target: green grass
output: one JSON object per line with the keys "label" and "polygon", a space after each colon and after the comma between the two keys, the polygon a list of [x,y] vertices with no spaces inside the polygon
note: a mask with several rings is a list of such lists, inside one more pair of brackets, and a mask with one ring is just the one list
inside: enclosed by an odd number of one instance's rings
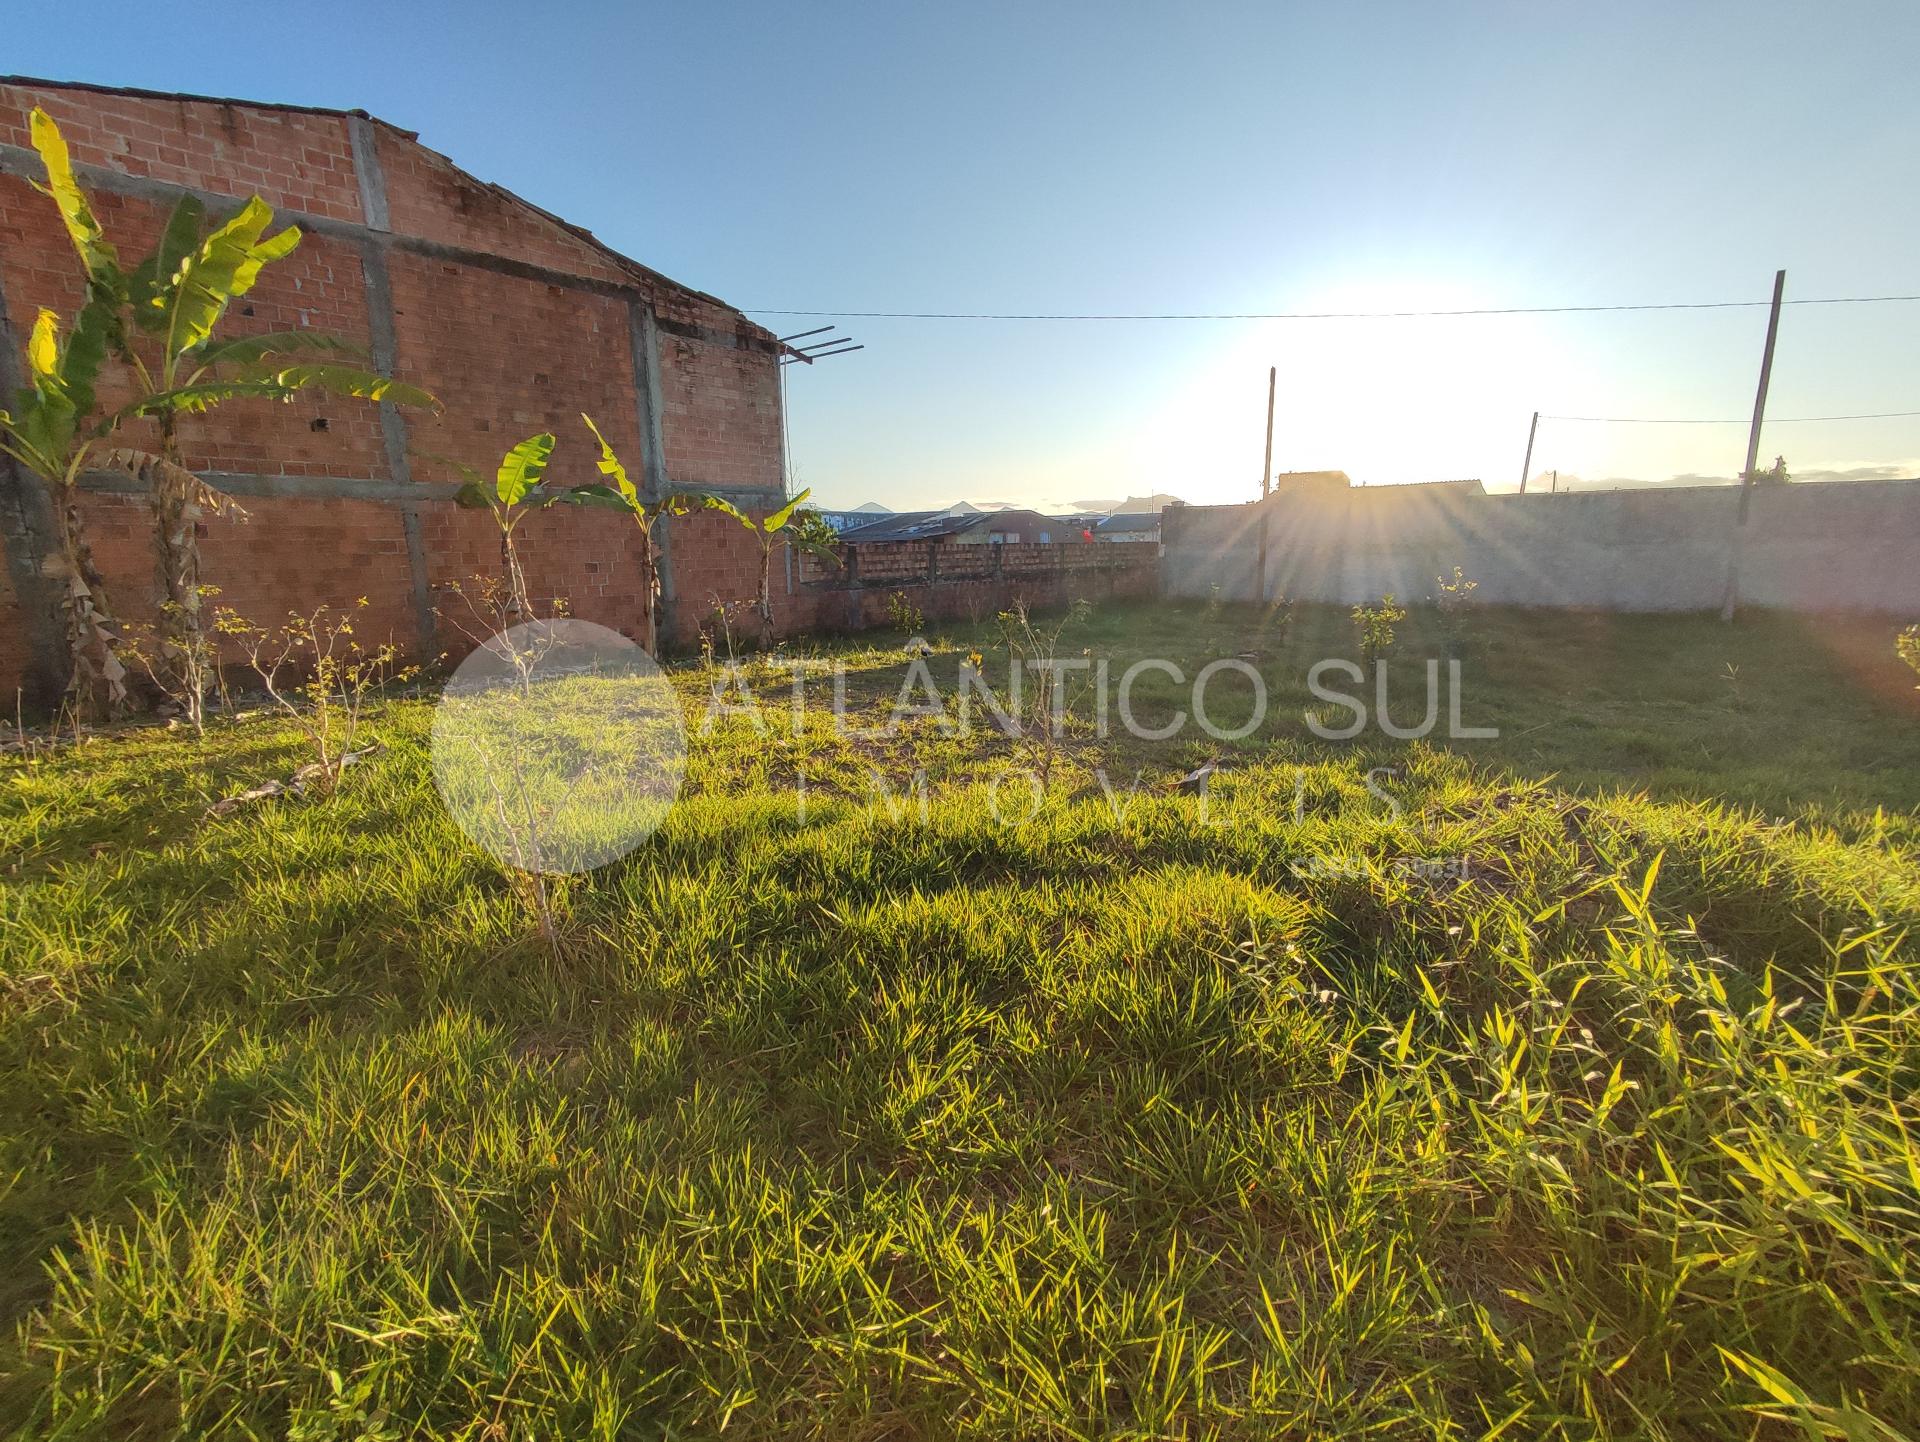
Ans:
{"label": "green grass", "polygon": [[[753,667],[769,729],[737,713],[701,735],[706,675],[676,671],[695,724],[685,797],[660,832],[625,860],[559,886],[560,952],[540,943],[522,896],[449,822],[430,779],[428,706],[397,700],[370,722],[387,747],[328,801],[269,802],[208,823],[207,803],[298,764],[297,738],[276,722],[104,738],[0,774],[0,1209],[1,1415],[28,1437],[1482,1437],[1893,1436],[1920,1415],[1920,961],[1920,713],[1884,625],[1484,614],[1466,664],[1465,720],[1502,729],[1499,741],[1321,743],[1301,723],[1307,664],[1353,644],[1343,614],[1307,610],[1283,644],[1252,614],[1146,606],[1103,614],[1062,643],[1116,661],[1257,653],[1273,692],[1272,725],[1238,744],[1098,738],[1084,719],[1054,755],[921,719],[890,738],[838,734],[822,713],[787,735],[785,681]],[[846,646],[850,696],[869,722],[908,675],[897,645]],[[1220,751],[1231,761],[1206,800],[1151,789],[1117,812],[1098,783],[1161,782]],[[1047,799],[1025,825],[994,821],[997,773],[1047,762]],[[1395,654],[1410,665],[1433,651],[1432,619],[1416,615]],[[944,687],[973,637],[960,628],[929,662]],[[926,814],[901,800],[914,769],[926,772]],[[1366,789],[1385,765],[1399,817]],[[1182,704],[1142,683],[1143,714]],[[1407,858],[1464,859],[1424,875]]]}

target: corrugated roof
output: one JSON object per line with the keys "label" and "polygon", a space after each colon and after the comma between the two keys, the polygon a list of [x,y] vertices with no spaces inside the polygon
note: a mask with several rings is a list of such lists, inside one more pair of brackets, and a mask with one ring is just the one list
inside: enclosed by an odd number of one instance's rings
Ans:
{"label": "corrugated roof", "polygon": [[973,515],[957,516],[944,512],[923,512],[898,513],[863,525],[853,526],[841,533],[844,541],[884,541],[932,539],[970,529],[982,519]]}
{"label": "corrugated roof", "polygon": [[949,511],[900,513],[868,525],[850,528],[842,533],[841,539],[850,542],[908,541],[934,540],[983,527],[987,529],[1006,528],[1024,531],[1061,528],[1066,522],[1026,509],[1009,509],[1002,511],[979,511],[956,515]]}

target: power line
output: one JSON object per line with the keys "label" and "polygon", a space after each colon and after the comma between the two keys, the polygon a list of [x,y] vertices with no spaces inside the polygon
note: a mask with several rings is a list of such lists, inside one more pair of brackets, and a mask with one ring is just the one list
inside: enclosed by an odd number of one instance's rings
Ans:
{"label": "power line", "polygon": [[[967,321],[1136,322],[1430,318],[1767,308],[1770,300],[1729,300],[1725,301],[1375,311],[1239,313],[1055,313],[909,312],[764,308],[744,308],[745,313],[772,316]],[[1785,305],[1843,305],[1920,301],[1920,294],[1787,299]]]}
{"label": "power line", "polygon": [[[1685,418],[1611,417],[1541,414],[1540,419],[1561,421],[1620,424],[1748,424],[1749,417],[1721,419]],[[1827,422],[1920,416],[1920,409],[1907,411],[1802,417],[1767,417],[1766,424]]]}

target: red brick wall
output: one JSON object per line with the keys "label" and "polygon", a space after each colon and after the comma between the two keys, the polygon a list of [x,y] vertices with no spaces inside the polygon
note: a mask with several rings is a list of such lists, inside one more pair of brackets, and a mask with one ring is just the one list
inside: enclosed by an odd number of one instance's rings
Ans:
{"label": "red brick wall", "polygon": [[397,371],[443,400],[443,413],[408,415],[414,473],[425,478],[454,479],[457,473],[433,457],[462,461],[490,477],[504,450],[527,436],[549,430],[561,439],[555,460],[562,480],[594,481],[597,453],[580,415],[590,413],[638,478],[641,458],[626,305],[620,300],[397,251],[388,259],[396,323]]}
{"label": "red brick wall", "polygon": [[[489,476],[503,451],[524,436],[549,429],[561,438],[553,473],[566,484],[594,480],[597,453],[578,416],[591,413],[638,481],[645,478],[630,320],[633,301],[657,312],[662,439],[670,480],[778,496],[782,469],[779,372],[770,334],[723,305],[624,261],[512,195],[477,181],[400,130],[372,123],[393,233],[583,280],[580,286],[397,242],[386,248],[397,375],[440,396],[442,413],[406,412],[410,481],[421,486],[419,533],[430,585],[499,570],[498,538],[486,516],[458,511],[443,495],[455,471],[435,456],[466,462]],[[58,121],[79,164],[240,198],[257,192],[274,206],[352,225],[365,224],[348,116],[67,88],[0,85],[0,146],[28,147],[27,114],[39,104]],[[203,541],[204,578],[230,603],[264,621],[296,608],[369,596],[371,631],[421,649],[402,507],[392,500],[243,497],[250,522],[207,521]],[[206,471],[395,482],[376,407],[312,394],[291,404],[234,404],[181,427],[188,462]],[[535,592],[568,600],[576,614],[639,634],[640,578],[633,525],[615,513],[561,508],[530,518],[519,532]],[[374,331],[360,239],[309,227],[294,256],[264,271],[260,284],[226,318],[223,335],[314,328],[372,347]],[[0,173],[0,295],[21,341],[41,305],[71,317],[81,300],[81,272],[51,202],[21,176]],[[130,620],[150,616],[156,587],[142,500],[102,494],[85,502],[115,604]],[[754,592],[755,549],[736,523],[691,527],[673,540],[680,592]],[[126,260],[147,253],[172,201],[95,190],[95,209]],[[19,601],[8,584],[0,598],[0,695],[8,698],[29,666]]]}
{"label": "red brick wall", "polygon": [[[1147,597],[1158,593],[1158,543],[1070,543],[993,545],[899,542],[841,547],[841,565],[795,553],[790,577],[784,547],[775,545],[769,586],[776,631],[780,636],[866,629],[890,624],[889,600],[897,591],[921,611],[927,622],[987,619],[1017,599],[1043,609],[1075,601]],[[668,641],[684,649],[696,645],[701,631],[714,625],[716,603],[754,601],[759,551],[755,538],[731,518],[708,513],[672,520],[672,544],[692,551],[692,562],[675,561],[674,576],[678,587]]]}
{"label": "red brick wall", "polygon": [[[721,318],[711,308],[663,299],[659,305],[664,439],[668,471],[676,480],[732,490],[764,488],[767,476],[781,473],[783,440],[777,358],[759,351],[733,348],[674,333],[673,325],[712,325]],[[739,336],[751,329],[737,319],[725,329]]]}
{"label": "red brick wall", "polygon": [[377,151],[386,183],[391,228],[398,233],[480,251],[570,274],[613,282],[625,281],[627,274],[594,245],[550,221],[512,193],[477,183],[443,156],[424,147],[405,134],[384,125],[377,127]]}
{"label": "red brick wall", "polygon": [[0,86],[0,143],[29,146],[28,114],[36,103],[58,122],[76,163],[100,165],[130,175],[242,197],[257,193],[271,205],[354,223],[363,219],[345,117],[217,102],[153,98],[79,89]]}

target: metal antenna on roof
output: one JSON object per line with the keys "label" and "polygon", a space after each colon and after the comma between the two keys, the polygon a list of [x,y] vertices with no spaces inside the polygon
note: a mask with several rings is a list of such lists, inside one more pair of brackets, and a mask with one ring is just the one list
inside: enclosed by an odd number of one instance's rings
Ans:
{"label": "metal antenna on roof", "polygon": [[[816,359],[845,354],[865,348],[863,344],[854,344],[848,335],[829,335],[838,329],[833,325],[827,325],[779,338],[783,349],[780,364],[785,365],[797,362],[812,364]],[[829,334],[828,339],[816,341],[808,345],[796,347],[790,342]]]}

